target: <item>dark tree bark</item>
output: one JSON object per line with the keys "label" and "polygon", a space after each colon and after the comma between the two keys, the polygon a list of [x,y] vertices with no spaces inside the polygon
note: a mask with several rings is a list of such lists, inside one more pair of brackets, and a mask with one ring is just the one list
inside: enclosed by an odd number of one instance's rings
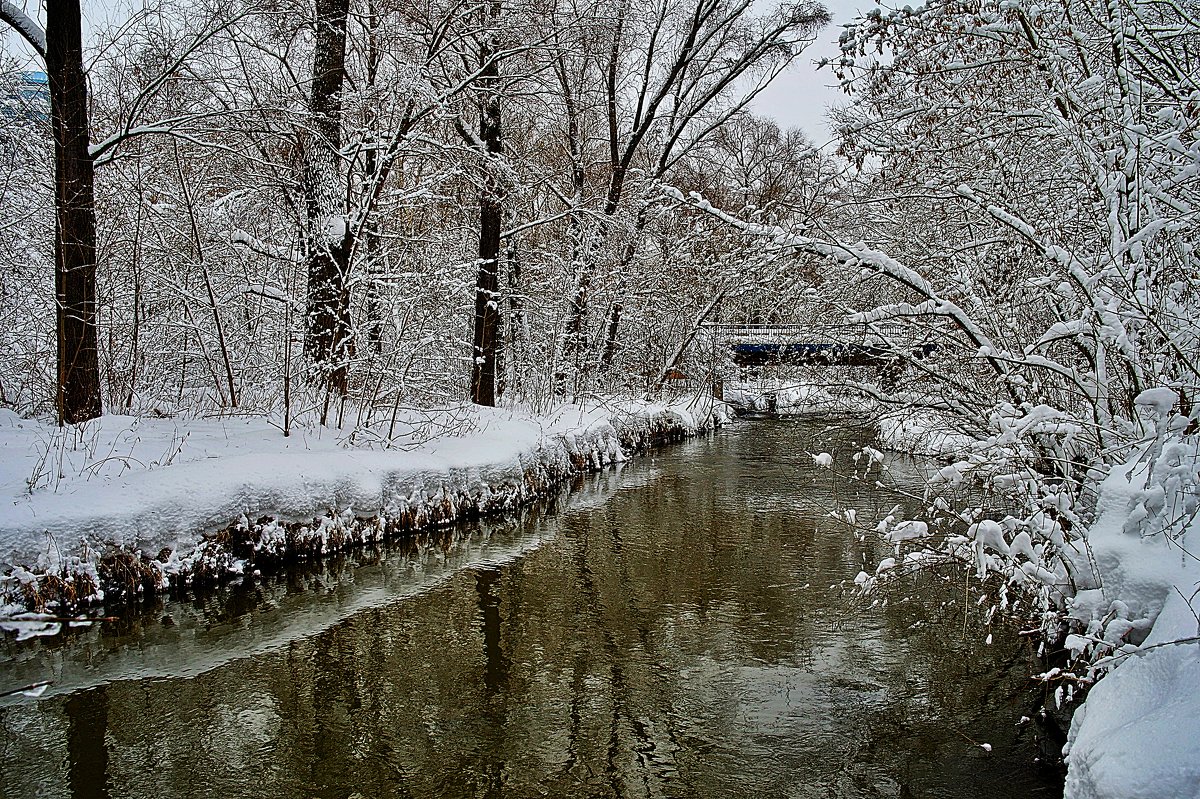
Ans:
{"label": "dark tree bark", "polygon": [[342,95],[346,77],[345,56],[349,0],[317,0],[313,74],[309,107],[311,129],[305,138],[303,179],[308,227],[308,272],[306,352],[320,370],[321,376],[330,390],[343,397],[348,389],[349,361],[353,354],[353,337],[350,317],[349,272],[353,235],[345,218],[340,165],[339,161],[342,137]]}
{"label": "dark tree bark", "polygon": [[[366,316],[366,336],[372,356],[381,356],[383,349],[383,305],[381,293],[381,271],[382,250],[378,226],[374,219],[370,217],[362,232],[360,247],[365,249],[367,281]],[[367,38],[366,73],[366,86],[373,89],[377,84],[379,65],[382,57],[377,36],[380,20],[375,3],[371,0],[367,3],[366,29]],[[374,183],[379,180],[384,167],[377,146],[370,146],[364,154],[362,195],[367,199],[365,205],[369,206]],[[375,130],[375,112],[372,108],[369,118],[369,130]]]}
{"label": "dark tree bark", "polygon": [[476,290],[471,381],[471,399],[476,404],[493,407],[496,403],[497,358],[500,322],[499,287],[499,267],[503,206],[502,188],[497,176],[496,163],[502,151],[501,109],[499,91],[499,67],[492,29],[501,12],[501,2],[494,0],[489,9],[489,30],[484,32],[480,49],[481,69],[479,83],[481,97],[479,132],[485,151],[485,173],[480,205],[479,263]]}
{"label": "dark tree bark", "polygon": [[97,344],[96,305],[96,228],[94,198],[94,163],[90,154],[86,80],[83,68],[80,0],[47,0],[46,58],[51,100],[51,114],[55,144],[56,221],[55,276],[57,306],[57,407],[60,424],[73,424],[101,416],[102,411]]}

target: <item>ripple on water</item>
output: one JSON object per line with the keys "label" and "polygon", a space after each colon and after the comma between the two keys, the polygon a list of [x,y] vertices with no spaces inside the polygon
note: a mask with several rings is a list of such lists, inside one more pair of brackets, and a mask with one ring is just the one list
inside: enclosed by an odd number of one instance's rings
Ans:
{"label": "ripple on water", "polygon": [[[79,633],[54,647],[7,644],[5,674],[14,681],[57,676],[56,695],[0,708],[1,778],[12,795],[268,797],[668,796],[691,797],[1017,797],[1061,794],[1061,783],[1030,765],[1036,749],[1013,722],[1029,712],[1025,660],[1012,654],[1022,643],[999,636],[992,647],[939,626],[917,602],[857,616],[831,588],[879,555],[828,513],[850,506],[869,519],[898,501],[853,475],[852,453],[870,438],[867,430],[812,421],[749,425],[675,447],[588,480],[574,493],[511,521],[306,571],[155,610],[177,621],[171,628],[140,620]],[[833,453],[833,472],[813,465],[816,452]],[[922,467],[896,461],[896,472],[915,480]],[[992,742],[990,756],[971,742]]]}

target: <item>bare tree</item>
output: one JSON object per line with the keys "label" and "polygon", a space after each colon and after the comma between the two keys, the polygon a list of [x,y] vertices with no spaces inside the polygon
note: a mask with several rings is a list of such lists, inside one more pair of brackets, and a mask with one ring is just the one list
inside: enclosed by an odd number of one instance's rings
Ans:
{"label": "bare tree", "polygon": [[473,354],[470,385],[472,402],[492,407],[496,401],[497,353],[500,337],[499,271],[503,215],[501,182],[497,174],[499,157],[502,152],[501,103],[499,91],[500,63],[495,38],[502,10],[501,0],[493,0],[485,8],[487,23],[481,36],[478,88],[479,98],[479,139],[485,154],[484,179],[480,200],[479,233],[479,256],[473,329]]}
{"label": "bare tree", "polygon": [[[586,326],[599,243],[607,238],[626,194],[629,179],[638,165],[647,181],[659,180],[697,145],[748,104],[771,79],[795,59],[829,17],[824,8],[812,2],[783,6],[762,18],[752,17],[750,1],[698,0],[694,3],[664,2],[646,14],[621,0],[615,9],[604,79],[608,154],[608,175],[598,228],[578,264],[569,302],[560,362],[564,370],[558,389],[565,391],[566,370],[584,368],[581,358],[587,350]],[[622,303],[614,301],[606,327],[606,353],[615,345]],[[625,267],[632,262],[645,211],[638,211],[633,238],[620,259]]]}

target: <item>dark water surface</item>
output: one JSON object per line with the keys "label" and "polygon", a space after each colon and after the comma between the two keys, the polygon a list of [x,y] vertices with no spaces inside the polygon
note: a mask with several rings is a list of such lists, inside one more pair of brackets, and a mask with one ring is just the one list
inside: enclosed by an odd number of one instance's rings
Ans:
{"label": "dark water surface", "polygon": [[[388,797],[1036,797],[1062,795],[1058,777],[1037,767],[1030,727],[1015,722],[1034,711],[1025,643],[997,631],[990,647],[959,610],[946,621],[927,618],[929,606],[896,602],[884,610],[852,612],[831,586],[852,577],[873,551],[827,514],[833,507],[852,507],[871,520],[897,502],[896,494],[813,467],[810,452],[831,451],[847,472],[853,450],[870,438],[862,428],[811,421],[749,423],[654,454],[585,481],[574,491],[513,521],[473,529],[231,589],[192,603],[171,602],[146,615],[40,642],[5,642],[0,650],[0,689],[48,678],[57,682],[41,699],[12,700],[0,709],[0,793],[13,797],[255,797],[382,799]],[[892,465],[901,482],[918,467],[898,461]]]}

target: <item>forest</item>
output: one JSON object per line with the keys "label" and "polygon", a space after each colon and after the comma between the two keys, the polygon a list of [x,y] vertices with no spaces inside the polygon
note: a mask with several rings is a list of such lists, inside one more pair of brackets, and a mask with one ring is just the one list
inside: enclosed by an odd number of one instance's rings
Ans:
{"label": "forest", "polygon": [[[3,401],[24,412],[57,410],[63,421],[83,421],[106,408],[139,414],[238,410],[245,413],[318,410],[322,423],[342,424],[345,403],[369,409],[459,399],[493,406],[499,397],[536,406],[613,386],[639,392],[661,376],[646,371],[689,330],[697,311],[730,287],[737,237],[679,211],[658,188],[668,181],[701,190],[720,185],[731,201],[792,219],[821,207],[837,170],[803,140],[743,110],[762,86],[796,59],[828,16],[815,4],[781,8],[766,17],[751,16],[749,3],[664,4],[652,9],[607,6],[395,5],[331,3],[316,8],[232,5],[147,8],[113,32],[88,69],[87,117],[79,117],[83,88],[65,86],[52,114],[12,111],[5,129],[8,275],[3,300],[20,318],[6,328]],[[60,286],[59,371],[46,371],[57,335],[51,321],[55,268]],[[56,155],[45,125],[49,121],[84,138]],[[56,163],[60,188],[57,223],[48,180]],[[9,97],[17,97],[21,75],[9,69]]]}

